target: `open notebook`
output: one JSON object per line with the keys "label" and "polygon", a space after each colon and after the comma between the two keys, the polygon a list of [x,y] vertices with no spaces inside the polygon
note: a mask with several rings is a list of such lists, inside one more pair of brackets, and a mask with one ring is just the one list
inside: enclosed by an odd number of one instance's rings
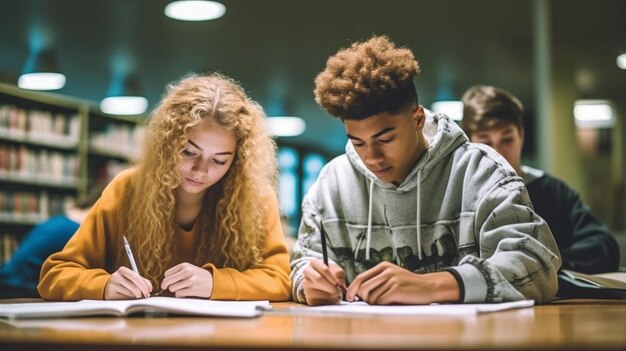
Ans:
{"label": "open notebook", "polygon": [[0,304],[0,318],[18,319],[71,317],[105,315],[114,316],[126,316],[136,314],[148,314],[161,315],[165,314],[199,316],[224,317],[255,317],[260,315],[263,311],[271,308],[269,301],[222,301],[199,299],[187,299],[167,297],[151,297],[147,299],[133,300],[83,300],[75,302],[45,302]]}
{"label": "open notebook", "polygon": [[291,308],[291,312],[312,313],[355,314],[391,315],[428,316],[474,316],[478,314],[500,311],[519,308],[530,307],[534,305],[534,300],[523,300],[511,302],[482,304],[441,304],[419,305],[370,305],[364,302],[343,302],[337,305],[315,306],[316,307],[300,306]]}

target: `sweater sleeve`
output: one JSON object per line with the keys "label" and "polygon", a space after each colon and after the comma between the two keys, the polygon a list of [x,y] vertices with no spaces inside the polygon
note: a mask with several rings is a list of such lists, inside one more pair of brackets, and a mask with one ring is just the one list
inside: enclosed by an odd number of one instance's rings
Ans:
{"label": "sweater sleeve", "polygon": [[261,254],[262,262],[255,267],[241,271],[233,268],[219,268],[209,263],[202,267],[212,272],[214,281],[213,292],[211,298],[218,300],[258,300],[285,301],[290,299],[289,258],[278,210],[278,203],[275,196],[271,196],[269,202],[266,227],[267,229],[264,247]]}
{"label": "sweater sleeve", "polygon": [[599,273],[603,272],[618,271],[620,255],[618,243],[609,232],[606,227],[597,220],[592,214],[587,206],[585,206],[577,195],[574,199],[570,214],[573,225],[573,233],[574,239],[571,247],[563,248],[561,250],[563,257],[563,268],[574,270],[587,273]]}
{"label": "sweater sleeve", "polygon": [[84,299],[104,300],[104,290],[110,278],[110,274],[106,269],[114,254],[117,240],[112,239],[117,231],[117,209],[123,186],[114,180],[104,191],[100,199],[96,202],[75,234],[61,251],[50,256],[44,263],[41,270],[39,284],[37,288],[42,298],[49,300],[57,300],[72,301]]}
{"label": "sweater sleeve", "polygon": [[[302,205],[302,217],[300,226],[298,232],[298,238],[294,246],[294,251],[291,263],[291,290],[292,296],[295,302],[306,304],[306,299],[303,282],[304,279],[303,270],[312,259],[322,259],[320,214],[313,199],[318,188],[318,181],[312,185],[304,199]],[[332,257],[332,250],[329,251]]]}
{"label": "sweater sleeve", "polygon": [[548,223],[553,233],[561,251],[563,262],[562,268],[569,269],[591,274],[603,272],[614,271],[618,269],[620,256],[619,247],[615,239],[604,225],[595,217],[587,206],[582,201],[579,194],[562,181],[547,175],[528,184],[529,193],[537,211]]}

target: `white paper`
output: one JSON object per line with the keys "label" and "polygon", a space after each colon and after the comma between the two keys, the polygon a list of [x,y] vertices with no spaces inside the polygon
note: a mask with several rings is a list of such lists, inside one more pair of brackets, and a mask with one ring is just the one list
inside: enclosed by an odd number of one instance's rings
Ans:
{"label": "white paper", "polygon": [[260,315],[262,311],[271,308],[269,301],[223,301],[200,299],[183,299],[168,297],[152,297],[147,299],[133,300],[83,300],[76,302],[47,302],[0,304],[0,317],[9,318],[39,318],[105,315],[123,316],[129,313],[145,311],[152,312],[161,312],[188,315],[207,316],[242,317],[254,317]]}
{"label": "white paper", "polygon": [[364,314],[387,315],[401,315],[418,316],[422,315],[437,316],[474,316],[478,314],[500,311],[511,309],[529,307],[534,306],[534,300],[523,300],[519,301],[487,304],[442,304],[420,305],[370,305],[364,302],[343,302],[337,305],[331,305],[308,307],[309,306],[293,307],[289,311],[297,313],[324,313],[347,314]]}

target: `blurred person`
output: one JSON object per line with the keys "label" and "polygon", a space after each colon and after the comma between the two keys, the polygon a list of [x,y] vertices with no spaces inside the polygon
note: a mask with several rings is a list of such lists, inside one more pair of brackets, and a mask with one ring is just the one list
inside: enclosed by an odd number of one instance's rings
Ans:
{"label": "blurred person", "polygon": [[94,186],[88,194],[80,199],[63,214],[54,216],[38,224],[29,232],[13,254],[8,262],[0,268],[0,298],[40,297],[37,288],[40,273],[43,262],[51,255],[56,252],[61,251],[83,221],[93,205],[99,198],[107,182],[102,182]]}
{"label": "blurred person", "polygon": [[507,91],[493,86],[477,85],[467,89],[462,98],[464,105],[462,127],[472,142],[489,145],[501,154],[524,180],[535,210],[548,224],[560,249],[563,263],[562,268],[587,273],[598,273],[618,270],[620,255],[618,243],[605,227],[591,212],[587,205],[583,203],[578,193],[561,180],[556,178],[541,170],[532,168],[521,164],[521,157],[524,141],[523,106],[520,100]]}

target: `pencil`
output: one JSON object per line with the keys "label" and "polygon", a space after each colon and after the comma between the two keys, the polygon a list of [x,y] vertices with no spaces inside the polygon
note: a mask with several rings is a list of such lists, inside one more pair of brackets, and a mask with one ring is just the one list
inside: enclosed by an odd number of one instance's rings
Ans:
{"label": "pencil", "polygon": [[[326,266],[328,266],[329,265],[328,260],[328,252],[326,240],[326,233],[323,226],[323,223],[320,223],[321,234],[321,241],[322,249],[323,261]],[[343,296],[342,299],[346,296],[347,292],[347,289],[344,284],[340,283],[339,283],[338,287],[341,291]]]}
{"label": "pencil", "polygon": [[328,256],[326,238],[326,234],[324,230],[323,223],[320,222],[321,232],[321,241],[322,249],[323,261],[326,266],[328,266]]}

